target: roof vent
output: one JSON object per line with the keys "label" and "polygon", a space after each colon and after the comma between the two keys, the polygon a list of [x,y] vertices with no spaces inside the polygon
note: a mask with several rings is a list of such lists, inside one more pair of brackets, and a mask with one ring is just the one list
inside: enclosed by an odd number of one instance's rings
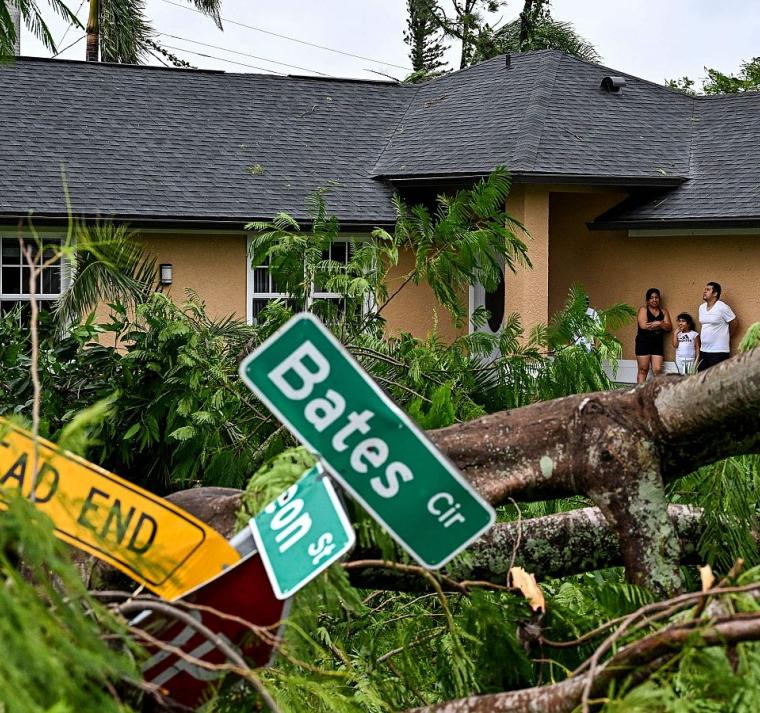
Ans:
{"label": "roof vent", "polygon": [[624,77],[616,76],[605,76],[602,80],[600,88],[608,93],[617,94],[621,93],[626,81]]}
{"label": "roof vent", "polygon": [[506,53],[505,58],[505,67],[508,71],[511,67],[511,55],[510,53]]}

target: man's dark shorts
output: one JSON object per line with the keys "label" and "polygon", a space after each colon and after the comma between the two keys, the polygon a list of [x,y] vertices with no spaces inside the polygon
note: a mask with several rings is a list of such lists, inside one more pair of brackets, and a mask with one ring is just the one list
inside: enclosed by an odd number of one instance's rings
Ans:
{"label": "man's dark shorts", "polygon": [[698,366],[698,371],[701,372],[719,363],[728,359],[730,355],[729,353],[720,353],[700,352],[700,358]]}

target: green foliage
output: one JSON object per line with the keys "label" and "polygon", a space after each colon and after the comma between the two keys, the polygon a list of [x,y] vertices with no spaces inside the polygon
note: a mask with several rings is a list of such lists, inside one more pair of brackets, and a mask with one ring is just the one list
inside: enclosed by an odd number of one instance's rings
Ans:
{"label": "green foliage", "polygon": [[696,95],[697,92],[693,89],[695,82],[687,76],[684,76],[678,79],[669,79],[665,81],[665,86],[675,91],[690,95]]}
{"label": "green foliage", "polygon": [[[525,20],[522,15],[495,31],[489,41],[481,41],[473,61],[481,61],[500,54],[549,49],[558,50],[586,61],[597,63],[602,60],[594,45],[580,36],[571,22],[556,19],[552,16],[549,8],[537,3]],[[527,34],[525,26],[527,20]]]}
{"label": "green foliage", "polygon": [[686,76],[676,80],[666,80],[666,86],[675,90],[694,95],[699,93],[708,95],[723,94],[732,94],[756,91],[760,90],[760,57],[755,57],[742,63],[738,74],[726,74],[716,69],[705,67],[707,76],[703,79],[700,93],[693,89],[695,81]]}
{"label": "green foliage", "polygon": [[755,322],[747,330],[739,345],[739,351],[745,352],[760,346],[760,322]]}
{"label": "green foliage", "polygon": [[501,279],[503,268],[514,272],[519,267],[531,267],[527,247],[519,235],[526,233],[521,224],[506,214],[504,209],[511,186],[510,174],[502,167],[498,167],[488,178],[475,184],[472,189],[459,191],[452,196],[438,195],[435,215],[420,204],[409,209],[401,200],[396,200],[397,220],[394,238],[397,246],[413,249],[415,253],[415,268],[411,278],[416,285],[424,281],[430,286],[438,302],[446,308],[460,325],[466,320],[466,311],[461,295],[472,284],[481,283],[486,290],[493,290]]}
{"label": "green foliage", "polygon": [[705,94],[716,94],[739,93],[750,91],[756,91],[760,89],[760,57],[755,57],[750,60],[742,62],[738,75],[729,74],[727,75],[715,69],[705,67],[707,74],[707,79],[703,84],[703,90]]}
{"label": "green foliage", "polygon": [[435,13],[436,0],[407,0],[407,30],[404,34],[404,41],[410,48],[409,56],[415,73],[421,77],[428,77],[437,73],[446,65],[442,58],[447,48],[442,41],[441,30],[436,20]]}
{"label": "green foliage", "polygon": [[[0,684],[0,708],[9,713],[45,713],[51,711],[86,713],[127,713],[128,707],[117,700],[112,693],[116,684],[139,681],[139,672],[133,654],[127,646],[124,628],[105,610],[89,597],[62,544],[54,538],[51,522],[34,507],[21,498],[11,497],[4,501],[5,510],[0,517]],[[108,644],[107,637],[118,643]]]}
{"label": "green foliage", "polygon": [[727,459],[702,468],[671,486],[671,500],[703,508],[705,528],[698,545],[700,556],[719,571],[727,572],[737,559],[741,558],[751,565],[760,564],[757,542],[757,504],[760,500],[760,455],[747,455]]}
{"label": "green foliage", "polygon": [[[52,52],[56,52],[56,45],[53,37],[43,17],[43,13],[36,0],[14,0],[13,4],[19,9],[23,21],[35,36]],[[16,31],[11,18],[10,7],[10,0],[0,0],[0,62],[13,57],[16,38]],[[46,0],[51,10],[75,27],[81,29],[82,25],[66,3],[61,0]]]}
{"label": "green foliage", "polygon": [[[123,225],[115,225],[109,222],[100,222],[91,226],[76,222],[73,226],[72,234],[65,251],[72,275],[69,286],[56,303],[55,312],[59,320],[61,334],[69,325],[80,321],[100,304],[119,302],[130,309],[145,301],[155,288],[156,282],[155,260],[146,255],[135,233]],[[71,250],[72,241],[76,248]]]}
{"label": "green foliage", "polygon": [[[129,316],[124,305],[112,304],[111,322],[98,326],[91,317],[59,340],[47,315],[40,351],[40,376],[43,388],[41,435],[55,440],[61,437],[78,450],[88,448],[88,455],[111,470],[159,492],[200,482],[241,487],[267,452],[266,439],[277,429],[270,415],[262,411],[237,376],[237,355],[247,350],[262,332],[230,318],[213,320],[206,315],[204,304],[194,295],[183,305],[176,305],[161,293],[154,293]],[[29,414],[32,394],[29,372],[29,336],[11,315],[0,321],[0,358],[7,380],[0,394],[0,413]],[[87,420],[87,431],[80,431],[75,443],[67,435],[72,418]],[[100,403],[99,407],[82,414],[81,410]],[[282,448],[282,442],[270,442],[269,446]]]}

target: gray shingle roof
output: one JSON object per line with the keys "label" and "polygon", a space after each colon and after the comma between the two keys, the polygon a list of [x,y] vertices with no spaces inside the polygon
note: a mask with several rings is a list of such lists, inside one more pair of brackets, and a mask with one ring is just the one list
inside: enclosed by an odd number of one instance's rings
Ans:
{"label": "gray shingle roof", "polygon": [[737,225],[760,225],[760,91],[743,94],[694,98],[693,132],[689,180],[672,190],[644,201],[631,200],[619,209],[611,211],[598,219],[599,227],[654,227],[658,225],[679,226],[706,224]]}
{"label": "gray shingle roof", "polygon": [[[26,213],[60,216],[65,213],[59,166],[64,163],[75,212],[87,215],[109,215],[136,220],[193,220],[237,225],[248,218],[268,218],[281,209],[305,219],[308,194],[329,185],[328,206],[344,223],[373,224],[393,222],[393,182],[486,174],[498,165],[506,165],[519,180],[576,181],[631,186],[635,198],[602,217],[600,225],[613,226],[709,221],[760,221],[760,94],[691,98],[644,80],[549,50],[513,56],[508,68],[503,56],[415,87],[385,83],[174,70],[27,59],[0,67],[0,217]],[[605,75],[625,76],[627,84],[618,96],[599,89]],[[654,197],[637,190],[652,186],[669,187]]]}
{"label": "gray shingle roof", "polygon": [[341,220],[373,223],[393,220],[392,189],[368,174],[414,89],[389,84],[190,71],[21,59],[13,65],[0,65],[0,215],[33,210],[39,214],[66,214],[59,167],[65,165],[74,211],[87,215],[111,215],[134,218],[185,218],[240,221],[249,218],[269,218],[282,209],[304,218],[306,198],[313,190],[330,185],[329,205],[338,207]]}
{"label": "gray shingle roof", "polygon": [[390,177],[454,173],[483,173],[503,164],[517,174],[551,174],[601,178],[629,177],[661,181],[666,177],[676,178],[688,176],[691,98],[626,74],[629,81],[620,96],[599,90],[603,76],[621,73],[573,58],[556,51],[538,51],[512,57],[507,69],[503,55],[458,73],[447,75],[421,86],[375,167],[375,175]]}

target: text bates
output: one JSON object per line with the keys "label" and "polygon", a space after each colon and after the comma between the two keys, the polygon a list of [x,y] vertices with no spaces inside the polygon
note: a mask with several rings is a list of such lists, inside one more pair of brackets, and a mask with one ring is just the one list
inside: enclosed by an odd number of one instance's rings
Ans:
{"label": "text bates", "polygon": [[398,407],[381,390],[319,321],[307,312],[293,318],[241,363],[240,372],[243,380],[295,435],[318,455],[335,478],[423,565],[432,569],[439,568],[491,526],[495,518],[494,511]]}

